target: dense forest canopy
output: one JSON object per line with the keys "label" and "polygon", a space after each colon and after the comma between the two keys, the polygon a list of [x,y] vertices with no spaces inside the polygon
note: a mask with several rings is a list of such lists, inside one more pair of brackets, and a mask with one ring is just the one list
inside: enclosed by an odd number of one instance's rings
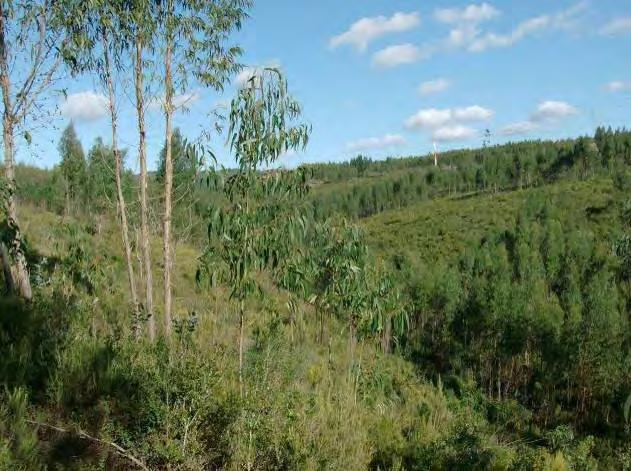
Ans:
{"label": "dense forest canopy", "polygon": [[[134,2],[93,0],[89,2],[0,2],[0,79],[4,101],[4,162],[1,182],[0,259],[2,263],[0,314],[0,469],[630,469],[631,459],[631,131],[599,126],[592,135],[557,141],[524,141],[442,153],[380,160],[361,154],[346,162],[273,169],[279,157],[308,147],[312,130],[280,69],[273,67],[257,69],[237,90],[224,116],[227,144],[236,166],[223,169],[205,140],[173,125],[175,90],[191,82],[219,91],[241,67],[241,49],[232,40],[248,16],[249,0]],[[59,72],[94,78],[107,98],[108,133],[84,147],[72,122],[59,132],[57,165],[49,171],[15,162],[14,138],[30,136],[20,126],[37,121],[38,103],[49,93]],[[147,155],[145,108],[149,98],[145,81],[162,92],[165,129],[160,155]],[[137,142],[129,149],[120,146],[118,88],[132,83]],[[9,67],[21,48],[34,52],[25,58],[26,78]],[[140,173],[132,173],[126,164],[137,152]],[[150,173],[146,162],[155,157],[159,170]]]}

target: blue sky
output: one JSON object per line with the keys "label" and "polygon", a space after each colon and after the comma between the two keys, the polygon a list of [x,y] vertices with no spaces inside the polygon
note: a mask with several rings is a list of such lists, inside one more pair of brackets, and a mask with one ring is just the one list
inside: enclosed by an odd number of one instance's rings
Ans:
{"label": "blue sky", "polygon": [[[243,62],[251,66],[278,65],[286,74],[291,90],[304,106],[304,119],[313,125],[312,139],[306,153],[284,156],[279,164],[289,166],[304,162],[345,160],[361,152],[374,158],[427,153],[435,142],[439,150],[481,146],[483,130],[490,129],[493,143],[524,139],[569,137],[592,132],[597,125],[626,126],[631,125],[631,0],[550,0],[467,2],[455,0],[426,1],[416,0],[258,0],[236,41],[244,48]],[[35,136],[36,145],[31,149],[20,147],[20,160],[48,168],[60,160],[55,146],[64,125],[72,117],[86,151],[99,134],[109,141],[109,128],[98,86],[88,77],[64,81],[69,93],[68,103],[59,98],[60,115]],[[190,85],[187,113],[178,113],[176,123],[191,140],[213,125],[208,112],[230,99],[239,83],[237,77],[222,95]],[[133,88],[128,84],[121,86],[121,142],[129,148],[129,166],[137,168],[136,127],[130,94]],[[148,108],[148,155],[153,169],[162,144],[164,127],[160,109]],[[212,143],[224,165],[230,165],[231,160],[219,136]]]}

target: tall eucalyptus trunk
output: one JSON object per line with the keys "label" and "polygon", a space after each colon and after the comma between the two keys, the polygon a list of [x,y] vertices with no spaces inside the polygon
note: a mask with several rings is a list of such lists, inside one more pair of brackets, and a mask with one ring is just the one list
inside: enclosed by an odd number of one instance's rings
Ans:
{"label": "tall eucalyptus trunk", "polygon": [[134,71],[135,83],[136,105],[139,139],[140,186],[139,193],[141,217],[141,248],[144,267],[145,287],[145,307],[148,323],[149,337],[151,341],[155,341],[156,331],[153,303],[153,287],[148,220],[147,193],[146,137],[144,109],[145,105],[144,101],[143,82],[143,51],[142,38],[137,35],[136,42]]}
{"label": "tall eucalyptus trunk", "polygon": [[109,53],[109,40],[107,32],[103,29],[102,34],[104,56],[105,74],[105,80],[107,85],[109,102],[109,109],[111,122],[112,142],[112,149],[115,159],[115,176],[117,195],[118,211],[121,224],[121,232],[127,267],[127,271],[130,288],[130,294],[136,323],[138,322],[139,308],[133,265],[132,253],[130,244],[126,205],[122,188],[122,173],[123,169],[122,158],[118,145],[117,124],[118,126],[116,100],[114,91],[111,61]]}
{"label": "tall eucalyptus trunk", "polygon": [[32,300],[32,292],[22,236],[19,224],[17,210],[17,203],[15,195],[16,185],[14,170],[14,140],[15,116],[13,112],[13,104],[11,98],[11,84],[8,61],[7,26],[6,21],[5,2],[0,2],[0,84],[4,106],[3,121],[4,167],[7,190],[6,201],[5,203],[9,230],[9,250],[15,263],[12,269],[16,290],[26,300]]}
{"label": "tall eucalyptus trunk", "polygon": [[170,337],[171,333],[172,315],[172,281],[171,281],[173,261],[171,241],[172,207],[173,168],[172,155],[172,135],[173,99],[173,81],[171,67],[173,43],[173,34],[171,25],[173,12],[173,0],[168,0],[167,9],[166,45],[165,58],[165,120],[166,124],[165,135],[166,144],[165,157],[165,178],[164,201],[163,234],[164,292],[164,325],[166,336]]}

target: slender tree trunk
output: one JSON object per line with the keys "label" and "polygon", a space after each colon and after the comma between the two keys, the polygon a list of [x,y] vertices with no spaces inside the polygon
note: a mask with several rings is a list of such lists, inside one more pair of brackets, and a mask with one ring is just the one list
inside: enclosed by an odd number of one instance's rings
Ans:
{"label": "slender tree trunk", "polygon": [[16,187],[14,171],[14,128],[15,120],[11,100],[10,79],[8,65],[8,52],[6,40],[6,24],[4,2],[0,2],[0,84],[4,106],[3,123],[4,160],[6,184],[8,192],[6,204],[7,219],[11,237],[9,249],[15,260],[14,275],[15,287],[21,296],[28,300],[32,300],[32,294],[27,263],[17,214],[17,203],[15,197],[15,191]]}
{"label": "slender tree trunk", "polygon": [[319,319],[320,327],[319,332],[320,344],[324,345],[325,341],[325,339],[324,310],[321,308],[318,309],[319,313]]}
{"label": "slender tree trunk", "polygon": [[[25,300],[32,300],[32,292],[24,247],[17,214],[17,204],[15,196],[15,192],[16,184],[15,180],[13,159],[14,151],[12,118],[8,116],[5,110],[5,116],[3,122],[3,131],[5,162],[5,177],[8,188],[8,194],[6,203],[7,217],[11,240],[9,242],[9,250],[14,260],[14,272],[13,276],[16,290]],[[3,81],[3,92],[4,90],[4,79]]]}
{"label": "slender tree trunk", "polygon": [[115,177],[117,192],[118,211],[121,223],[121,231],[126,260],[128,277],[130,288],[130,293],[135,319],[137,323],[140,309],[137,296],[135,276],[134,275],[132,253],[129,238],[129,234],[126,207],[122,186],[122,172],[123,166],[121,153],[118,148],[117,137],[117,116],[116,99],[114,91],[111,65],[109,53],[108,36],[104,30],[102,36],[103,42],[105,69],[105,77],[108,89],[112,136],[112,149],[115,159]]}
{"label": "slender tree trunk", "polygon": [[140,181],[141,236],[141,247],[144,266],[145,286],[145,307],[148,320],[149,337],[151,341],[155,340],[156,333],[155,320],[153,309],[153,296],[151,260],[151,254],[149,238],[147,196],[147,169],[145,136],[146,138],[144,111],[142,50],[141,39],[137,37],[136,42],[135,79],[136,104],[138,121],[139,143]]}
{"label": "slender tree trunk", "polygon": [[6,289],[8,293],[12,293],[15,291],[15,287],[13,279],[13,275],[11,270],[11,266],[10,259],[6,245],[2,242],[0,242],[0,257],[2,264],[3,271],[5,282]]}
{"label": "slender tree trunk", "polygon": [[172,258],[171,235],[172,207],[173,166],[172,157],[172,126],[173,104],[173,86],[171,68],[173,40],[169,25],[173,11],[173,0],[168,1],[165,65],[165,120],[166,124],[165,137],[166,142],[165,157],[165,179],[164,200],[163,237],[164,291],[164,319],[166,336],[170,338],[172,318],[172,286],[171,278],[173,262]]}

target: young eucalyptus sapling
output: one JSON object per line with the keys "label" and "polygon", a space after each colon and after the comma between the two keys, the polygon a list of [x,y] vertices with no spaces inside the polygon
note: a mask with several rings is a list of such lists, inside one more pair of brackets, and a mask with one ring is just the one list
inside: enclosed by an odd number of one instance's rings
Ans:
{"label": "young eucalyptus sapling", "polygon": [[322,293],[325,303],[339,315],[346,318],[349,331],[349,350],[351,361],[353,363],[356,344],[356,333],[359,320],[368,300],[368,289],[366,275],[366,265],[367,249],[359,229],[355,226],[348,226],[337,230],[334,238],[324,255],[320,276],[320,283],[323,288]]}
{"label": "young eucalyptus sapling", "polygon": [[269,253],[265,249],[265,242],[275,230],[277,223],[273,194],[283,188],[285,193],[292,190],[282,185],[286,180],[277,173],[264,171],[264,166],[272,164],[284,153],[291,149],[305,149],[311,128],[298,122],[301,112],[299,103],[288,94],[287,82],[279,71],[274,69],[264,69],[241,88],[232,103],[229,119],[228,143],[237,163],[237,170],[228,176],[222,188],[228,204],[213,210],[208,230],[212,240],[218,241],[208,248],[204,256],[207,266],[223,265],[226,269],[226,275],[231,291],[231,297],[237,304],[239,323],[239,379],[243,393],[243,368],[245,309],[245,300],[259,288],[255,274],[269,259]]}
{"label": "young eucalyptus sapling", "polygon": [[312,248],[313,291],[309,299],[310,303],[315,305],[320,324],[320,342],[324,343],[324,317],[325,313],[338,316],[347,322],[349,333],[349,353],[353,362],[356,342],[357,327],[368,303],[369,292],[366,273],[367,249],[360,231],[357,227],[343,222],[339,226],[326,222],[322,224],[316,224],[314,233],[315,237],[311,244]]}
{"label": "young eucalyptus sapling", "polygon": [[384,274],[379,270],[373,274],[373,279],[368,283],[372,286],[369,301],[367,308],[368,314],[369,329],[370,333],[379,335],[381,342],[381,346],[384,353],[390,353],[392,346],[392,340],[400,338],[408,329],[409,320],[403,304],[403,300],[391,274]]}

